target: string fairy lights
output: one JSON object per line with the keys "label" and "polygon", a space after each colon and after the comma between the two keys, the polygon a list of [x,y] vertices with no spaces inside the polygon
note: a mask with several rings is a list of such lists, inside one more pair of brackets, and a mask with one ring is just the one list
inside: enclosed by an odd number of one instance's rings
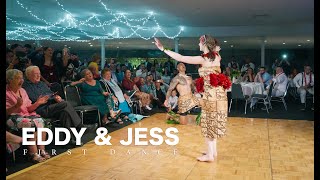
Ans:
{"label": "string fairy lights", "polygon": [[137,37],[148,40],[160,34],[160,33],[169,39],[173,39],[179,36],[183,32],[184,28],[181,26],[176,34],[171,36],[166,32],[164,30],[158,22],[154,13],[155,12],[149,12],[145,17],[139,18],[130,18],[124,13],[114,13],[102,0],[98,0],[100,4],[106,12],[103,17],[107,17],[107,20],[103,20],[99,18],[99,15],[93,14],[87,18],[78,19],[68,10],[65,7],[62,3],[57,0],[55,0],[56,3],[65,14],[64,18],[55,22],[51,22],[45,19],[41,18],[18,0],[15,2],[33,18],[43,25],[33,26],[20,22],[7,14],[6,17],[8,24],[12,23],[15,24],[14,29],[6,30],[6,40],[41,40],[64,41],[78,41],[85,42],[89,41],[88,39],[94,40],[97,39],[123,39]]}

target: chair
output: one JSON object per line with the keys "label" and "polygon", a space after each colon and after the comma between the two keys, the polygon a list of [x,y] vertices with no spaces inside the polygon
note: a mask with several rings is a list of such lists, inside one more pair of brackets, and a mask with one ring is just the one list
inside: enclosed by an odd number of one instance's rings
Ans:
{"label": "chair", "polygon": [[307,91],[306,95],[305,108],[307,108],[307,100],[312,98],[314,103],[314,95],[313,95]]}
{"label": "chair", "polygon": [[126,93],[129,97],[129,99],[127,101],[129,106],[130,106],[132,114],[133,112],[134,114],[133,107],[134,105],[135,107],[135,114],[138,114],[138,106],[139,108],[140,114],[142,110],[141,111],[141,107],[140,100],[138,98],[134,97],[133,97],[136,92],[136,90],[132,91],[134,90],[131,91],[127,91]]}
{"label": "chair", "polygon": [[93,105],[82,105],[80,97],[78,88],[75,86],[66,85],[64,89],[65,96],[67,101],[74,107],[75,111],[80,113],[80,115],[83,125],[84,117],[84,113],[95,111],[97,111],[99,128],[102,124],[98,107]]}
{"label": "chair", "polygon": [[[257,99],[258,101],[257,103],[262,100],[265,106],[268,113],[269,113],[268,107],[267,105],[269,102],[269,106],[271,110],[272,108],[270,99],[271,97],[272,91],[274,83],[272,82],[269,88],[267,95],[263,94],[254,94],[251,96],[252,100]],[[251,110],[252,112],[252,108],[251,106]]]}
{"label": "chair", "polygon": [[246,112],[248,101],[250,98],[250,96],[246,95],[243,94],[243,90],[242,89],[241,84],[237,84],[233,83],[232,85],[231,92],[231,99],[229,109],[229,114],[231,109],[233,99],[239,100],[237,99],[244,100],[245,100],[245,115],[246,113]]}
{"label": "chair", "polygon": [[290,86],[289,84],[288,92],[294,99],[295,101],[298,100],[300,101],[300,94],[298,92],[298,88],[294,86],[295,87],[290,87]]}
{"label": "chair", "polygon": [[284,95],[276,97],[273,97],[271,94],[271,98],[270,101],[278,102],[282,102],[284,106],[286,111],[287,111],[287,106],[285,100],[286,95],[289,87],[289,83],[287,83],[286,89]]}
{"label": "chair", "polygon": [[[298,92],[298,88],[296,87],[292,87],[288,89],[291,90],[290,93],[294,98],[295,100],[299,100],[300,102],[300,94]],[[306,109],[307,105],[307,100],[312,98],[314,103],[314,95],[313,95],[307,91],[306,94],[306,100],[304,104]]]}

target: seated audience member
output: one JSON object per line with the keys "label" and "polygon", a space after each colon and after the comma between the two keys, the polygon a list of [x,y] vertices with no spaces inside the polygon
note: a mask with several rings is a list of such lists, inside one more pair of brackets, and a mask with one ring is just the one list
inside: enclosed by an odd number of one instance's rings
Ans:
{"label": "seated audience member", "polygon": [[158,108],[167,107],[164,105],[165,99],[166,101],[166,96],[167,90],[169,87],[169,85],[165,84],[163,80],[157,80],[155,83],[155,94],[154,98],[156,101]]}
{"label": "seated audience member", "polygon": [[[129,59],[125,59],[124,67],[125,65],[126,69],[124,70],[129,69],[131,72],[133,69],[132,64],[127,60]],[[123,70],[123,72],[124,72],[124,71]]]}
{"label": "seated audience member", "polygon": [[121,68],[121,66],[119,63],[116,67],[116,76],[119,84],[121,84],[124,77],[124,73]]}
{"label": "seated audience member", "polygon": [[[81,71],[82,80],[81,78],[79,81],[73,82],[69,85],[73,86],[77,86],[78,87],[80,92],[81,102],[85,105],[93,105],[98,106],[102,119],[103,123],[106,125],[112,125],[113,120],[117,119],[118,115],[121,111],[114,111],[115,107],[114,102],[112,98],[110,93],[108,92],[103,91],[102,87],[99,81],[95,80],[92,73],[89,69],[85,69]],[[120,120],[116,121],[120,124],[124,123]],[[112,120],[110,121],[108,118],[109,114]]]}
{"label": "seated audience member", "polygon": [[[226,67],[225,71],[222,73],[224,74],[228,77],[231,82],[233,82],[233,80],[231,76],[232,76],[231,72],[231,68],[230,67]],[[226,91],[229,92],[230,91],[231,93],[231,87]],[[194,82],[193,84],[195,84]]]}
{"label": "seated audience member", "polygon": [[160,72],[156,71],[156,70],[155,66],[152,66],[150,71],[151,72],[147,73],[153,77],[153,81],[154,79],[155,81],[161,79],[161,75]]}
{"label": "seated audience member", "polygon": [[115,58],[111,58],[108,64],[105,64],[105,67],[102,69],[107,68],[111,69],[110,68],[111,64],[112,65],[116,66],[116,62],[115,64],[116,59]]}
{"label": "seated audience member", "polygon": [[141,77],[145,78],[146,77],[148,72],[147,69],[146,69],[144,64],[140,64],[139,68],[136,72],[136,77]]}
{"label": "seated audience member", "polygon": [[239,65],[236,61],[235,56],[232,56],[231,58],[231,62],[228,63],[228,67],[229,67],[233,70],[239,70]]}
{"label": "seated audience member", "polygon": [[171,78],[172,73],[168,70],[168,67],[164,67],[164,68],[161,79],[163,79],[165,83],[170,84]]}
{"label": "seated audience member", "polygon": [[[46,118],[52,118],[61,120],[61,125],[66,128],[70,129],[72,126],[79,129],[83,127],[87,128],[86,132],[95,131],[97,124],[91,125],[86,125],[82,124],[81,119],[73,107],[68,101],[64,101],[59,95],[55,95],[55,93],[51,91],[49,87],[42,81],[40,81],[41,74],[39,68],[36,66],[29,66],[26,70],[26,76],[27,80],[23,83],[23,87],[26,91],[32,102],[35,103],[39,98],[44,96],[46,97],[50,97],[49,101],[36,108],[35,111],[43,117]],[[75,137],[71,136],[70,144],[75,146]]]}
{"label": "seated audience member", "polygon": [[276,76],[271,80],[270,81],[274,83],[273,86],[272,92],[272,96],[275,97],[283,96],[286,90],[287,85],[288,83],[288,79],[283,70],[281,67],[277,67],[276,70]]}
{"label": "seated audience member", "polygon": [[88,64],[88,68],[93,74],[93,76],[95,80],[99,80],[100,78],[99,65],[98,65],[101,60],[100,56],[96,54],[95,53],[92,57],[92,59],[90,63]]}
{"label": "seated audience member", "polygon": [[241,73],[245,73],[250,66],[253,70],[255,69],[255,65],[252,63],[250,58],[248,57],[245,58],[245,63],[242,67],[241,69]]}
{"label": "seated audience member", "polygon": [[142,92],[139,89],[136,85],[134,81],[131,78],[131,74],[130,70],[126,70],[125,72],[125,76],[122,82],[122,86],[124,91],[127,91],[131,96],[131,92],[136,91],[135,95],[141,102],[141,106],[146,108],[147,110],[151,110],[153,109],[149,106],[151,102],[151,98],[149,94]]}
{"label": "seated audience member", "polygon": [[176,112],[178,111],[178,99],[177,92],[174,88],[174,90],[172,90],[171,95],[168,100],[168,105],[169,105],[168,109],[169,107],[168,111],[169,111],[173,110],[171,111]]}
{"label": "seated audience member", "polygon": [[110,95],[115,103],[121,111],[122,118],[125,120],[129,119],[128,118],[126,115],[131,113],[130,107],[129,106],[127,102],[130,97],[126,94],[123,93],[121,89],[118,85],[111,77],[111,72],[109,69],[105,69],[101,71],[102,78],[100,79],[100,83],[104,91],[109,92]]}
{"label": "seated audience member", "polygon": [[[23,73],[19,70],[15,69],[11,69],[6,72],[6,83],[7,81],[6,90],[6,113],[9,115],[6,123],[12,132],[21,133],[21,128],[32,128],[30,127],[43,128],[44,126],[44,121],[35,111],[40,105],[45,104],[48,100],[48,96],[39,97],[33,104],[29,98],[27,92],[21,87],[24,81],[23,77]],[[45,150],[45,146],[37,144],[35,145],[28,145],[28,152],[29,158],[33,163],[38,163],[50,158],[50,156]],[[42,139],[46,139],[46,134],[44,131],[42,134]],[[37,136],[37,132],[34,133],[35,138],[30,138],[30,140],[35,140]],[[36,153],[40,150],[40,154]]]}
{"label": "seated audience member", "polygon": [[116,68],[115,64],[110,64],[110,65],[109,69],[111,73],[111,77],[118,85],[119,82],[118,77],[117,79]]}
{"label": "seated audience member", "polygon": [[242,78],[244,82],[254,82],[255,75],[254,74],[253,69],[249,67],[246,72]]}
{"label": "seated audience member", "polygon": [[136,86],[140,89],[138,90],[142,91],[142,88],[145,84],[145,79],[142,77],[140,77],[138,83],[137,81]]}
{"label": "seated audience member", "polygon": [[231,77],[231,67],[226,67],[226,68],[223,74],[224,74],[229,77]]}
{"label": "seated audience member", "polygon": [[295,68],[293,68],[290,75],[289,74],[288,78],[290,85],[290,87],[296,87],[293,81],[293,80],[298,73],[299,73],[297,69]]}
{"label": "seated audience member", "polygon": [[305,110],[306,95],[307,93],[308,92],[313,95],[314,95],[314,75],[311,71],[311,67],[309,65],[305,65],[304,68],[304,72],[298,74],[294,77],[293,81],[296,87],[297,87],[297,91],[300,95],[301,105],[301,110]]}
{"label": "seated audience member", "polygon": [[153,82],[153,78],[151,74],[146,77],[146,81],[144,85],[142,86],[141,87],[141,91],[151,95],[152,98],[156,96],[155,89],[155,83]]}
{"label": "seated audience member", "polygon": [[259,71],[256,76],[254,80],[254,82],[259,82],[264,84],[264,87],[267,87],[270,83],[270,79],[271,81],[272,77],[267,71],[266,73],[265,67],[260,67]]}

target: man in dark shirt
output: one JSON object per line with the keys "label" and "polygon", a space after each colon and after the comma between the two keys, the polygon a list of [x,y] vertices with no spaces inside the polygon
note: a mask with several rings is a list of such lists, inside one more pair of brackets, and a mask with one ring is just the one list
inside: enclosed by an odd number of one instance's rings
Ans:
{"label": "man in dark shirt", "polygon": [[73,53],[71,53],[70,60],[69,58],[68,63],[65,70],[66,72],[65,71],[66,76],[66,80],[75,81],[79,79],[80,79],[78,73],[79,75],[79,71],[78,69],[80,66],[80,62],[79,62],[77,54]]}
{"label": "man in dark shirt", "polygon": [[[63,127],[68,128],[75,127],[79,129],[83,127],[89,128],[85,132],[89,132],[97,128],[97,124],[91,125],[86,125],[82,124],[81,119],[74,109],[72,105],[68,102],[63,100],[59,95],[55,95],[43,81],[40,81],[41,74],[39,68],[36,66],[29,66],[26,70],[26,74],[27,80],[23,83],[23,87],[26,91],[30,99],[33,103],[36,102],[39,97],[44,96],[50,96],[51,100],[47,103],[38,107],[35,111],[44,118],[56,118],[60,120]],[[73,144],[75,139],[72,136],[71,144]]]}

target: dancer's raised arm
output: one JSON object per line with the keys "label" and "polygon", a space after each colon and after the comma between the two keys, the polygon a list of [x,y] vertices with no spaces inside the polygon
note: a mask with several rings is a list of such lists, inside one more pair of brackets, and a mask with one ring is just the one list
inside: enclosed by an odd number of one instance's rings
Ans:
{"label": "dancer's raised arm", "polygon": [[202,64],[206,61],[205,60],[203,57],[199,56],[184,56],[180,54],[164,48],[162,44],[159,39],[155,38],[154,38],[156,46],[162,51],[164,52],[172,58],[180,62],[186,63],[189,64]]}

